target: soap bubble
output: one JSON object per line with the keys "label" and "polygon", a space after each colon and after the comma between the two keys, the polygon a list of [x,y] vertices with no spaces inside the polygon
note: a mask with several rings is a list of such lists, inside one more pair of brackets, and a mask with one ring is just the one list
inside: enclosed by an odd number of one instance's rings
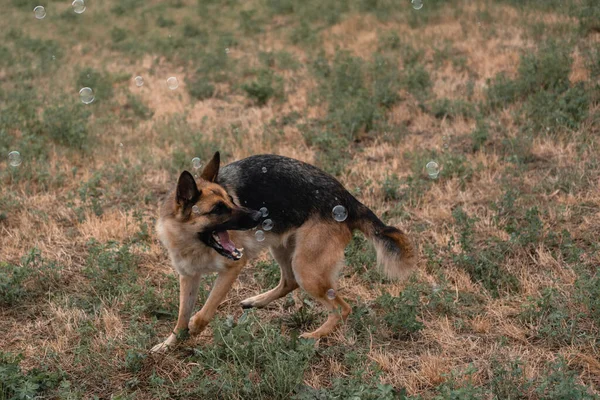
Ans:
{"label": "soap bubble", "polygon": [[143,86],[144,82],[144,79],[140,76],[136,76],[135,79],[135,83],[137,87],[139,87]]}
{"label": "soap bubble", "polygon": [[199,214],[200,212],[199,207],[196,205],[195,204],[192,208],[192,212],[196,214]]}
{"label": "soap bubble", "polygon": [[89,104],[93,102],[95,98],[94,94],[92,89],[88,87],[83,87],[79,92],[80,97],[81,101],[85,104]]}
{"label": "soap bubble", "polygon": [[338,222],[342,222],[346,220],[348,215],[347,210],[341,205],[337,205],[333,208],[332,212],[333,218]]}
{"label": "soap bubble", "polygon": [[265,219],[262,224],[264,231],[270,231],[273,227],[273,221],[270,219]]}
{"label": "soap bubble", "polygon": [[34,11],[35,18],[40,19],[41,19],[45,18],[46,14],[46,10],[45,9],[43,6],[36,6],[33,11]]}
{"label": "soap bubble", "polygon": [[167,80],[167,85],[169,89],[173,90],[177,89],[179,85],[178,81],[176,77],[169,77]]}
{"label": "soap bubble", "polygon": [[201,160],[199,157],[194,157],[192,160],[192,166],[194,170],[196,170],[200,169],[202,165]]}
{"label": "soap bubble", "polygon": [[418,10],[422,9],[423,5],[423,1],[421,0],[411,0],[412,7],[416,10]]}
{"label": "soap bubble", "polygon": [[9,165],[13,167],[17,167],[17,166],[21,165],[22,161],[20,153],[17,151],[11,151],[8,155]]}
{"label": "soap bubble", "polygon": [[85,5],[84,0],[75,0],[72,2],[72,6],[73,8],[75,13],[80,14],[81,14],[86,10],[86,6]]}
{"label": "soap bubble", "polygon": [[336,295],[334,289],[330,288],[327,292],[326,294],[328,299],[332,300],[335,299]]}
{"label": "soap bubble", "polygon": [[263,207],[258,210],[262,213],[262,217],[267,217],[269,214],[269,212],[267,208],[265,207]]}
{"label": "soap bubble", "polygon": [[225,48],[225,53],[228,54],[230,53],[230,49],[229,48]]}
{"label": "soap bubble", "polygon": [[262,172],[265,173],[267,172],[267,168],[266,167],[262,167]]}
{"label": "soap bubble", "polygon": [[431,179],[436,179],[439,175],[439,165],[434,161],[429,161],[426,166],[426,170],[428,174]]}
{"label": "soap bubble", "polygon": [[255,237],[257,241],[261,242],[265,240],[265,235],[263,231],[261,230],[257,230],[255,234]]}

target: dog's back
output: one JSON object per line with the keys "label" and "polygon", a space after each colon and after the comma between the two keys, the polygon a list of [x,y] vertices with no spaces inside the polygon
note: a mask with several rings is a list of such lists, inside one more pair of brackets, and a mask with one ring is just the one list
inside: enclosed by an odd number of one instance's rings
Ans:
{"label": "dog's back", "polygon": [[363,216],[366,208],[332,176],[309,164],[293,159],[276,155],[256,155],[235,162],[221,168],[217,181],[230,193],[237,197],[241,205],[257,210],[263,207],[268,208],[269,216],[274,222],[273,233],[281,233],[300,226],[310,218],[321,218],[328,221],[332,220],[332,209],[339,204],[347,210],[348,218],[343,222],[352,226],[357,222],[357,218]]}

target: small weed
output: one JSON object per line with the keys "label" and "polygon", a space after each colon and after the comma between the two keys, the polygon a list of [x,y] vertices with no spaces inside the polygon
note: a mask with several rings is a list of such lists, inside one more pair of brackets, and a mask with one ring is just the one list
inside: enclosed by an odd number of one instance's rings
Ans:
{"label": "small weed", "polygon": [[285,337],[277,327],[260,323],[252,312],[242,316],[237,324],[231,318],[213,321],[214,343],[196,349],[192,360],[200,365],[192,369],[187,379],[194,384],[188,393],[181,393],[185,397],[196,397],[216,399],[251,398],[288,399],[302,384],[302,378],[311,358],[314,353],[314,345],[309,341]]}
{"label": "small weed", "polygon": [[[483,246],[483,250],[476,248],[474,241],[474,225],[476,218],[470,217],[459,207],[452,212],[459,232],[458,242],[461,247],[461,253],[453,255],[454,262],[468,273],[474,281],[479,282],[496,297],[503,292],[512,292],[518,290],[518,279],[513,275],[504,270],[501,266],[498,261],[504,259],[509,249],[508,244],[497,239],[489,239],[486,245]],[[448,245],[452,247],[457,239],[453,237]]]}
{"label": "small weed", "polygon": [[422,64],[416,64],[408,69],[405,77],[403,81],[403,85],[418,101],[424,101],[430,94],[430,90],[432,86],[432,82],[429,74]]}
{"label": "small weed", "polygon": [[77,85],[76,90],[78,91],[84,87],[90,87],[94,92],[95,99],[94,100],[94,104],[98,103],[109,102],[113,97],[112,79],[106,74],[102,74],[90,67],[86,67],[79,72],[77,80]]}
{"label": "small weed", "polygon": [[567,363],[564,359],[559,359],[558,361],[550,365],[547,372],[540,378],[536,385],[536,394],[541,398],[551,400],[560,400],[564,399],[575,400],[596,400],[600,398],[598,395],[589,393],[588,388],[578,383],[576,377],[575,371],[569,370]]}
{"label": "small weed", "polygon": [[600,329],[600,274],[596,273],[592,275],[586,272],[587,273],[581,273],[576,282],[575,298],[579,304],[583,304],[587,310],[587,314],[591,320],[595,323],[597,329]]}
{"label": "small weed", "polygon": [[114,27],[110,32],[111,38],[114,44],[115,43],[119,43],[124,41],[127,37],[127,31],[124,29],[118,27]]}
{"label": "small weed", "polygon": [[352,240],[345,250],[345,258],[347,265],[351,267],[353,272],[362,275],[367,282],[375,283],[376,282],[381,282],[384,278],[381,272],[375,267],[376,263],[376,254],[373,247],[364,237],[361,233],[354,232]]}
{"label": "small weed", "polygon": [[270,98],[282,99],[284,95],[283,82],[282,78],[279,77],[269,70],[259,70],[257,79],[249,83],[242,84],[242,88],[250,98],[254,99],[259,106],[264,106]]}
{"label": "small weed", "polygon": [[286,326],[294,331],[299,332],[310,331],[314,327],[318,320],[319,316],[315,309],[312,301],[306,298],[302,299],[302,305],[295,311],[291,314],[284,316],[283,321]]}
{"label": "small weed", "polygon": [[383,183],[382,188],[383,193],[385,201],[399,200],[400,196],[399,192],[399,188],[401,183],[397,175],[393,174],[386,177]]}
{"label": "small weed", "polygon": [[376,304],[387,313],[383,317],[385,324],[392,332],[393,338],[404,338],[421,330],[424,326],[417,318],[419,312],[420,304],[419,293],[416,286],[411,285],[406,287],[398,297],[394,297],[386,292],[376,299]]}
{"label": "small weed", "polygon": [[130,283],[135,281],[136,260],[134,255],[129,251],[129,246],[125,245],[119,247],[117,243],[111,242],[104,244],[100,244],[96,242],[90,242],[88,249],[88,257],[84,271],[85,276],[90,279],[90,283],[94,290],[96,296],[106,301],[120,297],[125,289]]}
{"label": "small weed", "polygon": [[116,5],[111,8],[111,11],[118,16],[122,16],[128,13],[133,12],[140,9],[140,7],[144,4],[143,0],[122,0],[118,2],[117,1]]}
{"label": "small weed", "polygon": [[10,353],[0,352],[0,399],[5,400],[15,400],[45,397],[49,390],[58,387],[63,379],[59,373],[54,372],[50,372],[46,369],[34,368],[24,373],[19,365],[23,358],[22,356],[15,356]]}
{"label": "small weed", "polygon": [[489,126],[484,120],[480,118],[477,122],[476,128],[472,131],[471,136],[472,144],[472,148],[474,152],[481,150],[490,136],[489,131]]}
{"label": "small weed", "polygon": [[196,77],[192,78],[186,78],[186,86],[189,94],[198,100],[202,100],[210,98],[214,95],[215,91],[215,86],[209,81],[201,77]]}
{"label": "small weed", "polygon": [[380,383],[380,378],[381,372],[377,365],[366,360],[364,356],[358,356],[354,353],[350,353],[346,355],[348,364],[352,365],[350,373],[343,378],[334,379],[331,386],[320,389],[314,389],[310,387],[305,387],[292,397],[293,400],[313,400],[336,399],[386,400],[401,400],[406,399],[406,391],[395,389],[392,385]]}
{"label": "small weed", "polygon": [[472,118],[475,116],[475,107],[470,103],[466,102],[462,100],[452,100],[444,98],[445,99],[438,99],[433,102],[431,106],[431,112],[436,118],[441,119],[446,118],[453,119],[457,117]]}
{"label": "small weed", "polygon": [[130,116],[139,119],[145,120],[149,119],[154,115],[153,111],[148,108],[141,100],[139,96],[129,93],[127,95],[127,102],[124,106],[124,112],[125,116],[129,117]]}
{"label": "small weed", "polygon": [[525,376],[522,362],[518,360],[503,361],[499,360],[492,361],[492,377],[490,383],[491,391],[496,399],[503,399],[524,400],[528,398],[527,393],[532,383]]}
{"label": "small weed", "polygon": [[530,328],[531,334],[535,339],[544,341],[549,345],[556,347],[563,345],[570,345],[576,338],[577,328],[577,319],[571,314],[565,297],[552,288],[545,288],[542,293],[540,298],[530,298],[528,303],[523,306],[523,310],[519,316],[520,320]]}
{"label": "small weed", "polygon": [[273,288],[277,286],[280,280],[280,268],[278,264],[273,260],[267,262],[265,261],[261,261],[256,264],[257,271],[255,272],[254,276],[257,280],[262,288]]}
{"label": "small weed", "polygon": [[29,253],[22,258],[20,266],[7,263],[0,263],[0,304],[8,307],[13,306],[25,301],[31,301],[37,296],[45,293],[57,286],[60,278],[59,272],[59,267],[54,263],[45,261],[38,249],[32,249]]}
{"label": "small weed", "polygon": [[43,114],[43,121],[45,130],[51,139],[62,145],[78,150],[88,150],[90,147],[90,142],[87,124],[91,114],[82,104],[74,104],[72,105],[53,105],[46,108]]}
{"label": "small weed", "polygon": [[470,364],[466,371],[460,372],[454,371],[447,376],[447,380],[436,388],[436,390],[439,394],[433,398],[435,400],[478,400],[485,398],[483,388],[474,386],[471,377],[476,371],[475,367]]}
{"label": "small weed", "polygon": [[166,18],[163,14],[159,15],[156,21],[156,25],[159,27],[164,28],[171,27],[175,25],[175,21],[171,19]]}

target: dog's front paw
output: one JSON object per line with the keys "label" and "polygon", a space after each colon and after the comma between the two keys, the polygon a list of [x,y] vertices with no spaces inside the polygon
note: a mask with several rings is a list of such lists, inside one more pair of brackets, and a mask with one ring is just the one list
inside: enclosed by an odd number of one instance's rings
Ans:
{"label": "dog's front paw", "polygon": [[173,334],[171,334],[166,340],[154,346],[151,350],[152,353],[164,353],[166,352],[175,345],[177,341],[177,337]]}

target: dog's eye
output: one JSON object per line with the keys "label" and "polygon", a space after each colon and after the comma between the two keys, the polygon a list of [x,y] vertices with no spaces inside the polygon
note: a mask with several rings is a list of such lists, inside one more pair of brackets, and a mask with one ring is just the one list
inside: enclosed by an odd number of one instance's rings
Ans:
{"label": "dog's eye", "polygon": [[218,203],[210,212],[210,214],[219,215],[221,215],[227,213],[229,210],[225,204],[223,203]]}

